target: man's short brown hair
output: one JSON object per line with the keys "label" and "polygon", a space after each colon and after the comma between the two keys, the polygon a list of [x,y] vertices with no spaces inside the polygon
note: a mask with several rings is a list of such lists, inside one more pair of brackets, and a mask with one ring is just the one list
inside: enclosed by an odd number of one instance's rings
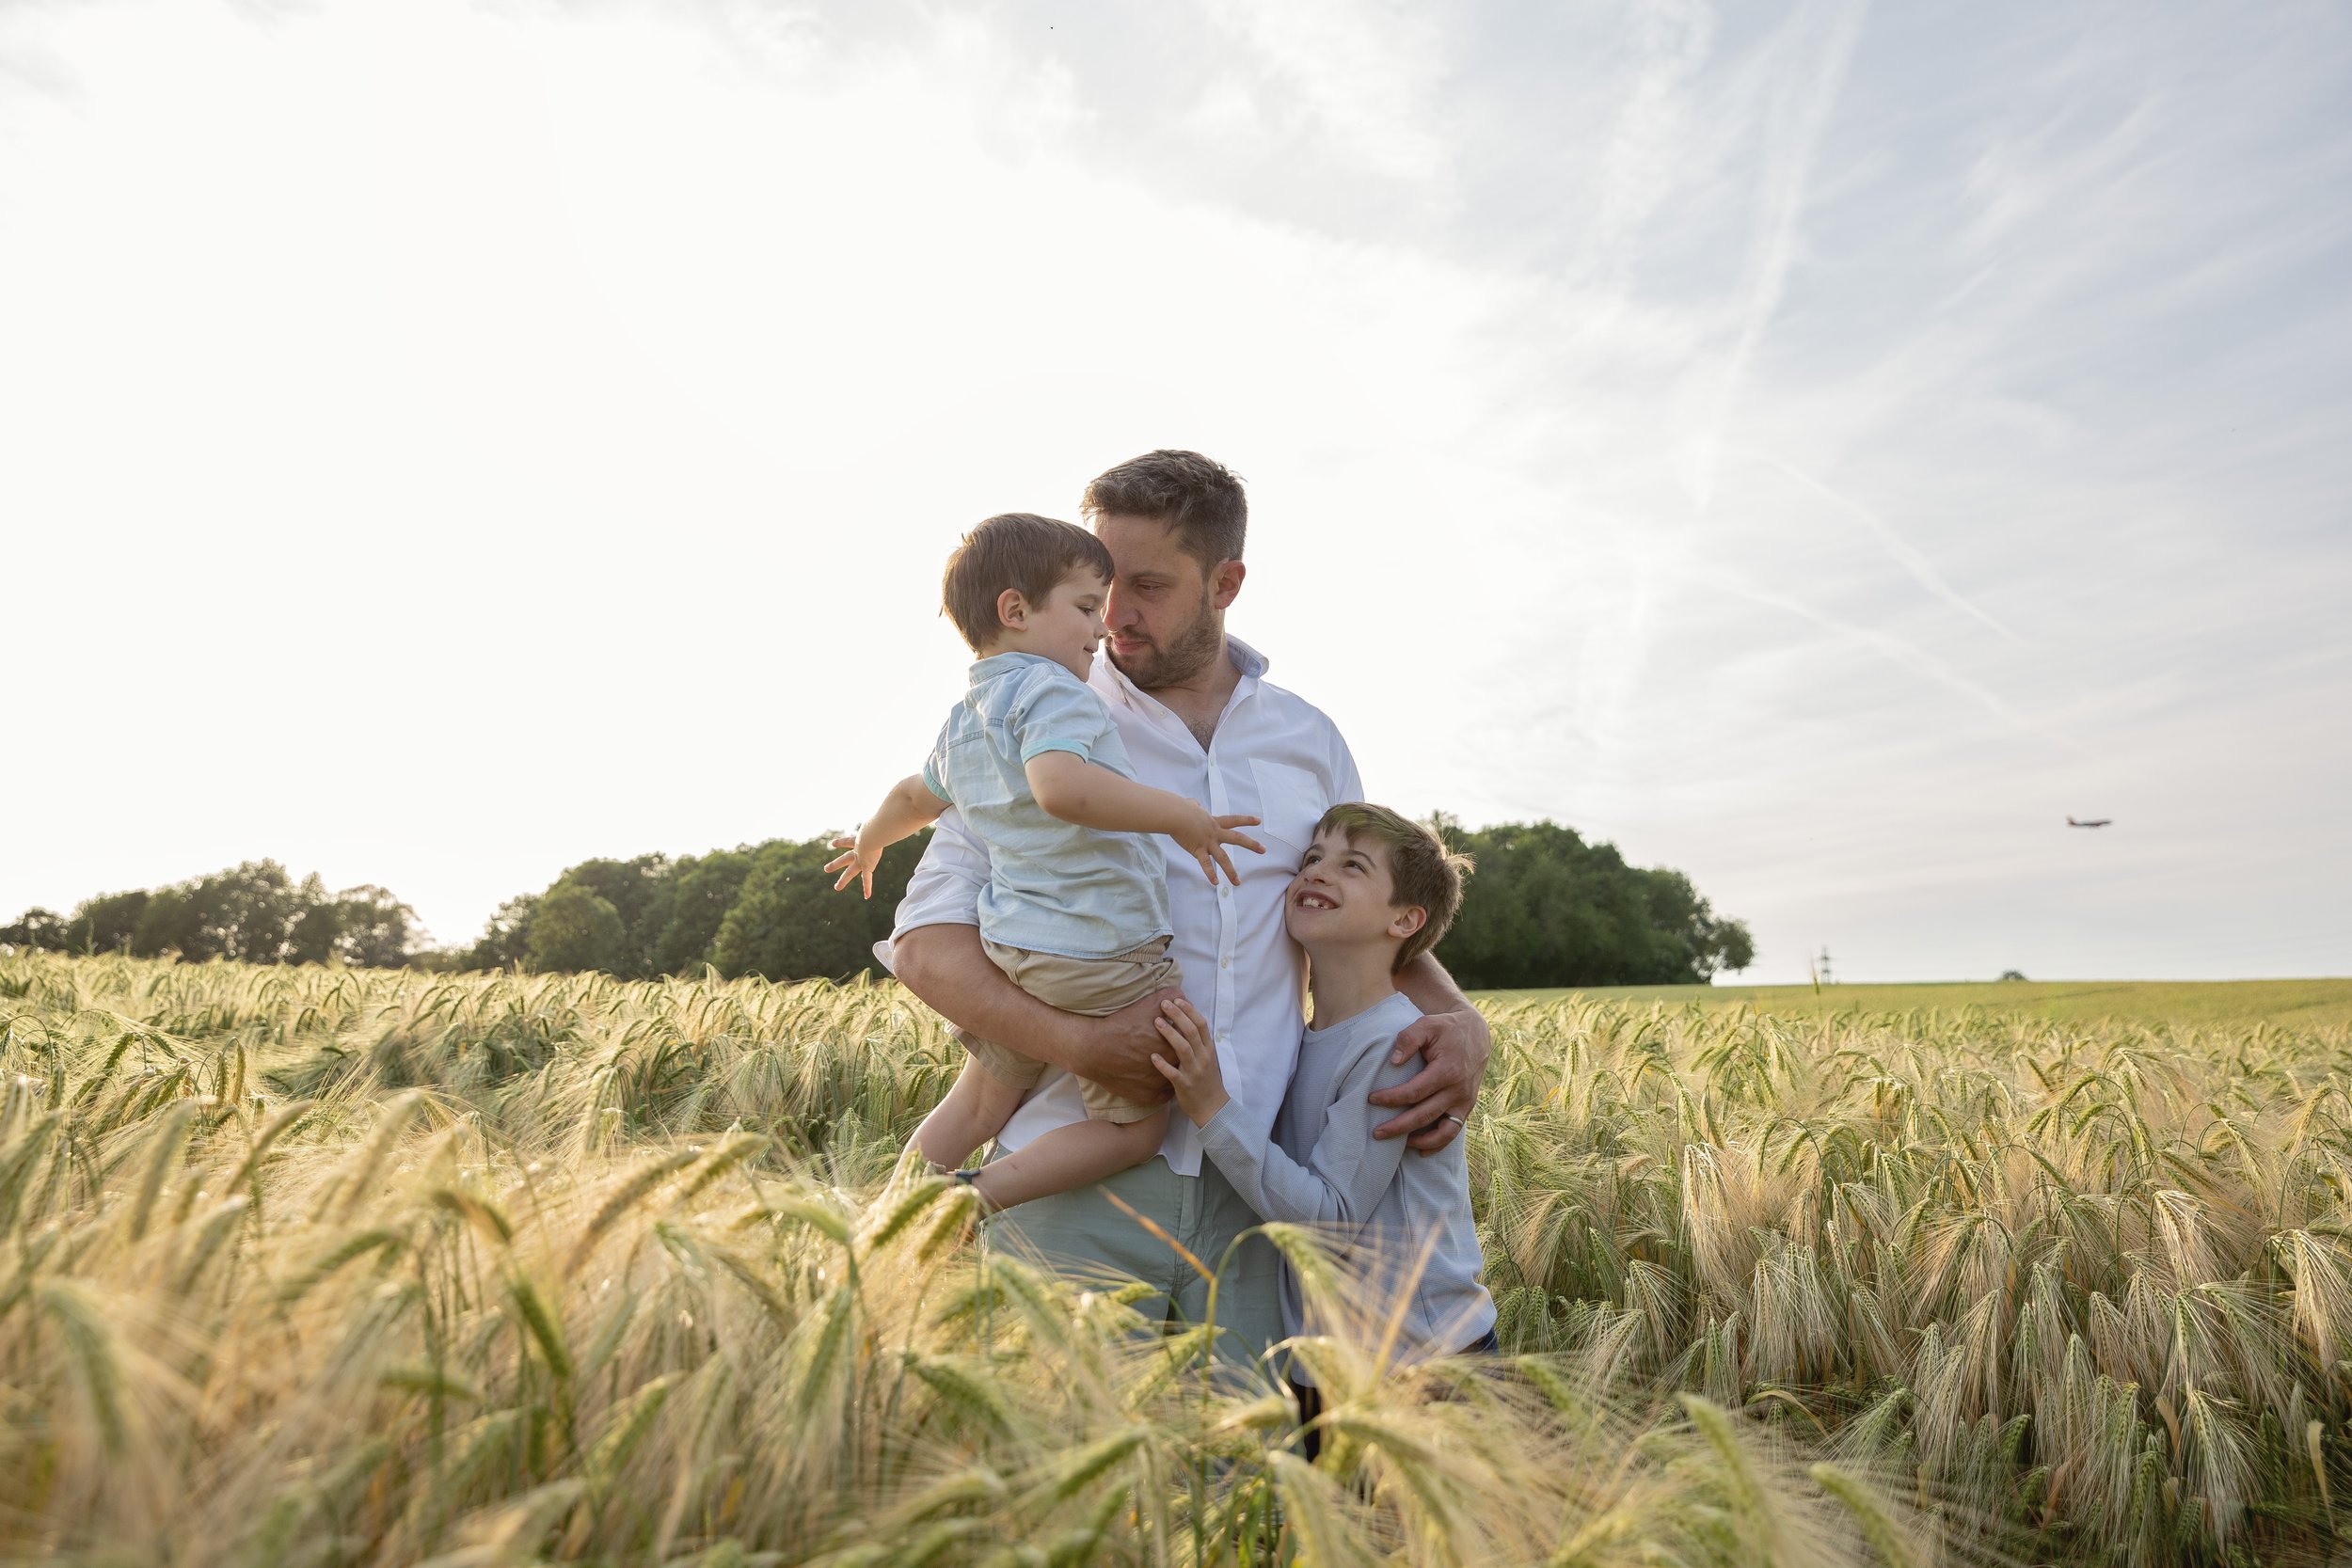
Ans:
{"label": "man's short brown hair", "polygon": [[1248,510],[1242,480],[1229,469],[1196,451],[1163,449],[1128,460],[1102,473],[1088,485],[1082,499],[1081,515],[1093,523],[1109,515],[1156,519],[1175,531],[1182,548],[1202,563],[1204,573],[1225,561],[1242,559]]}
{"label": "man's short brown hair", "polygon": [[943,610],[976,654],[996,641],[1002,629],[997,602],[1005,589],[1017,589],[1031,604],[1041,604],[1056,587],[1080,566],[1092,570],[1107,584],[1115,574],[1108,549],[1093,534],[1071,523],[1030,514],[1007,514],[989,517],[967,533],[947,560],[943,578]]}
{"label": "man's short brown hair", "polygon": [[1420,907],[1426,913],[1422,926],[1404,942],[1392,962],[1392,973],[1401,971],[1422,954],[1435,948],[1459,911],[1464,879],[1473,866],[1470,856],[1448,848],[1433,829],[1387,807],[1362,802],[1345,802],[1329,807],[1313,830],[1316,837],[1337,829],[1353,845],[1366,838],[1384,846],[1392,880],[1391,908]]}

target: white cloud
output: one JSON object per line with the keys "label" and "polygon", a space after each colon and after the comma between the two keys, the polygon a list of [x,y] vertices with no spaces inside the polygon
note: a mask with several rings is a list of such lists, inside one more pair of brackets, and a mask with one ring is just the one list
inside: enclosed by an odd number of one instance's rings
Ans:
{"label": "white cloud", "polygon": [[[1244,0],[1206,0],[1204,10],[1215,28],[1243,46],[1246,55],[1270,79],[1274,91],[1266,95],[1290,106],[1279,119],[1304,120],[1323,152],[1336,161],[1397,182],[1428,182],[1442,177],[1449,160],[1440,110],[1445,40],[1436,13],[1421,6],[1358,0],[1295,0],[1275,7]],[[1249,119],[1264,124],[1263,110]]]}

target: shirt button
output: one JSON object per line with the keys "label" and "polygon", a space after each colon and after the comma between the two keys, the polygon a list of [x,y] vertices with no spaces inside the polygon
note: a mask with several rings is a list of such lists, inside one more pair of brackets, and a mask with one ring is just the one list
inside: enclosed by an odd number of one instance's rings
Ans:
{"label": "shirt button", "polygon": [[1219,890],[1220,897],[1230,897],[1231,892],[1230,886],[1221,884]]}
{"label": "shirt button", "polygon": [[1220,964],[1220,969],[1230,969],[1231,963],[1230,956],[1221,959]]}

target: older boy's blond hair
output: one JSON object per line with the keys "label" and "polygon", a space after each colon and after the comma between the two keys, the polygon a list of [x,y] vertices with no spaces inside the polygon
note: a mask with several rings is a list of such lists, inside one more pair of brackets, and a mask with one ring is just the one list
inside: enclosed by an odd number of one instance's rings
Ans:
{"label": "older boy's blond hair", "polygon": [[1448,848],[1433,829],[1389,808],[1365,802],[1345,802],[1329,807],[1313,830],[1315,837],[1337,829],[1351,845],[1368,839],[1385,847],[1392,880],[1391,908],[1421,907],[1426,915],[1422,926],[1404,942],[1392,962],[1392,973],[1399,972],[1422,954],[1434,948],[1460,909],[1463,882],[1473,863],[1470,855]]}

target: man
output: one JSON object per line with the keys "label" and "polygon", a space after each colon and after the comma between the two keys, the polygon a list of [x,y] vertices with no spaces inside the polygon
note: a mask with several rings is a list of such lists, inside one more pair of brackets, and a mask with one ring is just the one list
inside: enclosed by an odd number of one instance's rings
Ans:
{"label": "man", "polygon": [[[1350,750],[1322,712],[1263,678],[1268,661],[1224,631],[1225,614],[1243,586],[1247,500],[1238,478],[1200,453],[1162,450],[1114,467],[1089,483],[1081,507],[1117,568],[1104,617],[1111,637],[1089,682],[1110,709],[1140,782],[1200,801],[1211,813],[1257,815],[1265,855],[1233,854],[1240,884],[1209,883],[1181,849],[1168,862],[1173,942],[1188,997],[1209,1022],[1231,1094],[1262,1143],[1282,1101],[1301,1037],[1303,958],[1284,934],[1281,895],[1325,809],[1363,796]],[[1054,1068],[998,1137],[1003,1150],[1085,1116],[1074,1072],[1139,1101],[1157,1102],[1168,1090],[1150,1057],[1164,1047],[1153,1023],[1164,991],[1101,1020],[1062,1013],[1028,996],[984,956],[976,920],[989,862],[950,811],[943,816],[898,912],[891,964],[909,990],[971,1036],[1009,1042]],[[1198,1323],[1206,1316],[1206,1285],[1168,1241],[1222,1273],[1216,1316],[1253,1356],[1282,1337],[1276,1254],[1261,1238],[1232,1245],[1258,1219],[1201,1152],[1196,1129],[1175,1117],[1159,1156],[1096,1185],[1025,1203],[993,1221],[1050,1259],[1134,1276],[1159,1289],[1145,1313]],[[1426,1016],[1398,1037],[1393,1061],[1422,1053],[1425,1069],[1373,1101],[1403,1111],[1376,1131],[1429,1153],[1460,1133],[1491,1047],[1486,1024],[1431,954],[1398,974],[1398,986]],[[1113,1196],[1158,1227],[1159,1235],[1120,1209]]]}

